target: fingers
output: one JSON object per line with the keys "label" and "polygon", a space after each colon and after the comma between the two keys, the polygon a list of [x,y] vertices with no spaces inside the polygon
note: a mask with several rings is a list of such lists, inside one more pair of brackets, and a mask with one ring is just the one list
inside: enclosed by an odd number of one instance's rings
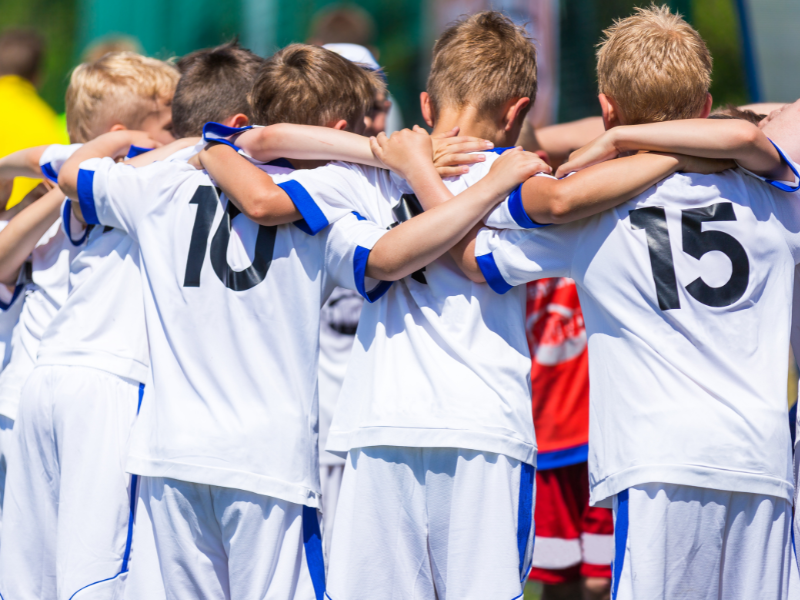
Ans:
{"label": "fingers", "polygon": [[[451,138],[457,136],[460,129],[459,125],[454,127],[454,128],[448,131],[437,134],[430,136],[436,139],[442,139]],[[414,126],[417,127],[417,125]]]}
{"label": "fingers", "polygon": [[439,145],[438,151],[441,153],[461,153],[480,152],[489,150],[493,148],[493,144],[491,142],[477,138],[453,138],[445,143]]}
{"label": "fingers", "polygon": [[373,153],[379,160],[383,161],[384,155],[383,149],[379,143],[377,138],[374,136],[369,137],[370,148]]}
{"label": "fingers", "polygon": [[465,154],[457,153],[455,154],[445,154],[439,157],[434,161],[437,167],[442,166],[469,165],[485,162],[486,158],[484,154],[474,153]]}
{"label": "fingers", "polygon": [[453,166],[441,167],[437,166],[436,169],[437,173],[443,178],[450,177],[455,177],[463,175],[469,172],[469,166]]}

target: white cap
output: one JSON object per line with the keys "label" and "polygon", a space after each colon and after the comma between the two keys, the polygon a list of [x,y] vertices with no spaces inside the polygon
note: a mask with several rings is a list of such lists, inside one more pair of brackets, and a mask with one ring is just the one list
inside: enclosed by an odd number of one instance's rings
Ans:
{"label": "white cap", "polygon": [[360,45],[348,43],[333,43],[326,44],[322,47],[334,52],[364,68],[374,71],[382,71],[381,67],[377,62],[368,48]]}

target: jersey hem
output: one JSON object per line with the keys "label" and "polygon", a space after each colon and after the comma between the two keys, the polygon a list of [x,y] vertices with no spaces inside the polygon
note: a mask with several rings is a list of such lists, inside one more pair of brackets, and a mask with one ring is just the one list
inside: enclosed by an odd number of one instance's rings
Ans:
{"label": "jersey hem", "polygon": [[613,496],[633,486],[648,483],[664,483],[697,487],[732,492],[742,492],[774,496],[793,502],[794,486],[789,481],[766,475],[694,465],[652,465],[633,467],[617,473],[591,487],[590,506],[608,507]]}
{"label": "jersey hem", "polygon": [[531,465],[535,467],[537,463],[537,445],[496,434],[484,432],[442,429],[379,427],[366,427],[348,432],[329,432],[326,450],[334,454],[345,454],[352,449],[365,447],[378,446],[412,447],[425,448],[459,448],[501,454]]}
{"label": "jersey hem", "polygon": [[133,474],[150,477],[164,477],[194,483],[242,490],[287,501],[293,503],[320,509],[320,493],[300,485],[293,484],[263,475],[215,467],[181,463],[176,461],[152,459],[128,455],[126,471]]}
{"label": "jersey hem", "polygon": [[125,358],[102,352],[82,350],[73,348],[69,349],[48,349],[40,347],[36,365],[78,366],[101,370],[117,376],[133,380],[142,383],[146,382],[149,370],[149,366],[133,359]]}

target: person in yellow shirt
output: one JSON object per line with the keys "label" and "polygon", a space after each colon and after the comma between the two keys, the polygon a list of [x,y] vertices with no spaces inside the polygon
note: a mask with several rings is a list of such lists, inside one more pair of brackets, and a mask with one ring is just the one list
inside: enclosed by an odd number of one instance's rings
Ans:
{"label": "person in yellow shirt", "polygon": [[[67,133],[59,123],[56,114],[37,94],[36,87],[40,78],[44,46],[42,38],[36,32],[11,29],[0,35],[0,132],[0,157],[28,147],[56,143],[69,143]],[[41,183],[39,179],[18,178],[13,181],[0,181],[0,209],[8,209],[19,203]]]}

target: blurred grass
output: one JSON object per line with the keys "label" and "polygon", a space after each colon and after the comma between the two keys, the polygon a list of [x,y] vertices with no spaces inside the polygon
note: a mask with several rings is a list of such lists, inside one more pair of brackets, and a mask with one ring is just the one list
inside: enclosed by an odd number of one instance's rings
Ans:
{"label": "blurred grass", "polygon": [[524,600],[539,600],[541,596],[542,588],[541,584],[537,582],[532,581],[528,581],[525,588],[524,593]]}

